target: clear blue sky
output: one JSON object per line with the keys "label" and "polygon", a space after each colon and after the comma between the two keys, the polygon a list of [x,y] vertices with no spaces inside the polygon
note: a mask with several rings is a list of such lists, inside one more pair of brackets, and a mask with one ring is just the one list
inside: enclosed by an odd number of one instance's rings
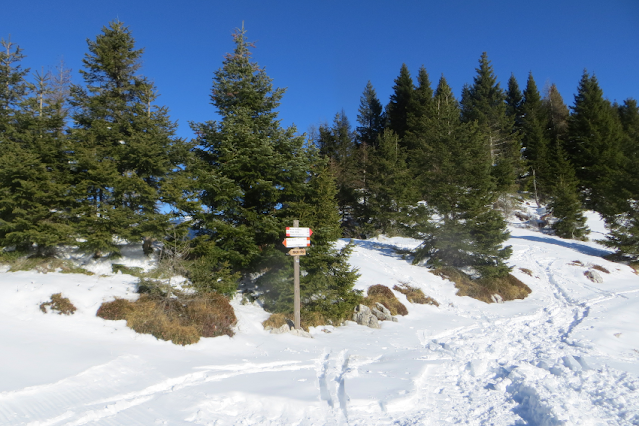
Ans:
{"label": "clear blue sky", "polygon": [[458,97],[465,82],[471,84],[481,53],[486,50],[503,88],[512,72],[523,89],[530,70],[541,90],[547,82],[556,84],[566,103],[571,105],[584,68],[596,74],[606,97],[620,102],[629,97],[639,99],[639,0],[525,0],[374,1],[298,0],[294,1],[238,0],[127,1],[65,0],[53,1],[33,0],[5,2],[0,11],[0,38],[8,37],[21,46],[27,56],[23,65],[33,70],[55,66],[61,57],[73,71],[74,83],[80,83],[81,59],[87,51],[86,38],[93,39],[108,22],[117,18],[130,27],[139,47],[145,48],[141,73],[155,81],[161,95],[157,103],[169,106],[172,119],[179,122],[178,135],[191,137],[188,122],[216,119],[215,109],[209,104],[212,72],[221,66],[223,55],[233,49],[231,32],[244,21],[249,40],[257,41],[254,57],[273,79],[275,86],[288,88],[279,111],[283,126],[296,124],[299,132],[306,132],[309,126],[328,121],[342,108],[355,126],[360,97],[367,81],[371,80],[382,103],[386,104],[402,63],[406,63],[414,77],[422,64],[428,69],[434,87],[442,72]]}

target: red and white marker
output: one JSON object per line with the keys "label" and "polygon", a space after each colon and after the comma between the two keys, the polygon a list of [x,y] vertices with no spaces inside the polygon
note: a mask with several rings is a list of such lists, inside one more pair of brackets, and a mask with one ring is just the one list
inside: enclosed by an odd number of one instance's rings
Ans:
{"label": "red and white marker", "polygon": [[304,237],[297,237],[295,238],[287,238],[283,241],[283,245],[288,248],[295,247],[309,247],[310,245],[310,237],[302,238]]}
{"label": "red and white marker", "polygon": [[304,227],[287,227],[286,230],[286,236],[289,237],[310,237],[313,233],[313,232],[310,228]]}

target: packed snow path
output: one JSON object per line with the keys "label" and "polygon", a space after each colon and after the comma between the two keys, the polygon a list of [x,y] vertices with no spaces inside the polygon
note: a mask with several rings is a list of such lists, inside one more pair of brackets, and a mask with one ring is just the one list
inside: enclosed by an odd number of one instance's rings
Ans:
{"label": "packed snow path", "polygon": [[[362,273],[357,285],[362,290],[375,283],[391,287],[401,281],[420,288],[440,302],[440,307],[413,305],[398,294],[411,313],[396,323],[384,323],[380,331],[348,323],[345,327],[313,329],[313,339],[266,333],[259,323],[268,316],[259,306],[234,303],[239,319],[237,336],[202,340],[199,344],[182,348],[131,331],[121,322],[104,321],[94,316],[100,303],[115,296],[134,297],[132,276],[94,277],[26,272],[0,274],[0,425],[209,425],[256,424],[274,425],[377,424],[426,425],[455,424],[488,425],[639,425],[639,278],[627,267],[602,260],[602,248],[594,243],[566,241],[521,228],[512,228],[513,273],[534,290],[526,300],[489,305],[456,295],[452,284],[429,273],[424,267],[413,266],[394,249],[412,247],[416,242],[399,238],[358,241],[351,261]],[[38,304],[60,291],[77,305],[78,311],[71,317],[41,314]],[[597,264],[610,272],[599,272],[604,282],[592,283],[583,274]]]}

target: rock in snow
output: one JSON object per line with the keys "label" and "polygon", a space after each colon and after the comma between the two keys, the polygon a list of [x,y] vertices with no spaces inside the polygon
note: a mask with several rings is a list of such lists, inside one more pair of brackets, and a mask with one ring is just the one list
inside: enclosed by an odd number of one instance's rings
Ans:
{"label": "rock in snow", "polygon": [[360,304],[355,309],[353,316],[353,320],[358,324],[367,326],[371,328],[381,328],[378,319],[371,311],[371,309],[364,305]]}
{"label": "rock in snow", "polygon": [[584,273],[584,274],[589,280],[595,283],[603,283],[603,279],[599,273],[597,271],[593,270],[589,270]]}

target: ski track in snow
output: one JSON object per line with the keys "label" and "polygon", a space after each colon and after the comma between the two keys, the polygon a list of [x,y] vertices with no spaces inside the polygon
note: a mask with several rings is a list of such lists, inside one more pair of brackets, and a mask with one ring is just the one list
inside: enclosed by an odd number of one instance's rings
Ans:
{"label": "ski track in snow", "polygon": [[[580,275],[566,273],[568,254],[560,257],[547,238],[532,237],[529,244],[513,237],[514,253],[510,263],[531,269],[532,301],[505,303],[521,303],[522,312],[489,309],[474,302],[457,302],[460,298],[447,299],[451,287],[432,276],[429,291],[450,304],[433,311],[453,321],[432,331],[427,324],[402,319],[396,324],[385,324],[380,331],[352,325],[306,340],[287,335],[275,336],[259,331],[256,338],[248,333],[245,341],[252,358],[230,363],[221,363],[210,348],[210,364],[200,361],[178,374],[138,354],[125,354],[54,382],[0,392],[0,424],[16,426],[197,424],[206,425],[256,424],[267,425],[435,425],[458,424],[483,425],[639,425],[639,379],[632,374],[606,365],[609,357],[590,342],[573,336],[591,319],[593,308],[636,295],[639,288],[612,289],[592,284]],[[412,283],[423,283],[424,268],[412,266],[394,252],[392,243],[359,241],[353,255],[359,265],[372,264],[378,271],[362,277],[358,286],[365,288],[386,276]],[[566,243],[560,250],[575,250],[574,258],[589,256]],[[452,318],[464,320],[456,326]]]}

